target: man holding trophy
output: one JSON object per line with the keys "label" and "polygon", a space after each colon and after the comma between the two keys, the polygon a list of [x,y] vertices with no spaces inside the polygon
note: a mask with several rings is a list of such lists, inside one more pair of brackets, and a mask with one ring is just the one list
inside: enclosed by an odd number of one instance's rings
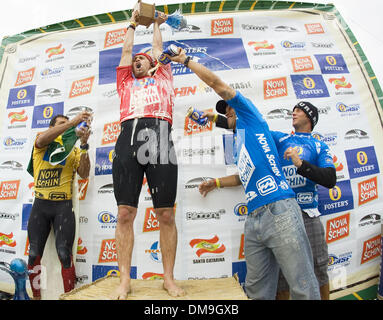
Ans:
{"label": "man holding trophy", "polygon": [[[120,284],[115,294],[115,299],[126,299],[131,289],[130,271],[134,241],[134,232],[133,223],[137,213],[138,202],[143,179],[145,173],[149,186],[156,215],[160,225],[160,243],[164,273],[164,289],[172,296],[181,296],[185,294],[184,290],[176,285],[173,273],[175,261],[177,244],[177,233],[174,208],[177,186],[178,167],[172,139],[170,133],[172,124],[174,99],[173,77],[170,63],[163,62],[160,58],[163,51],[162,37],[159,26],[171,17],[148,7],[139,1],[133,12],[127,31],[122,51],[120,63],[117,69],[117,89],[120,99],[120,112],[121,132],[115,146],[115,157],[113,161],[113,177],[114,193],[118,207],[118,217],[115,235],[120,276]],[[148,26],[153,22],[153,40],[151,52],[141,52],[133,54],[134,35],[136,27],[141,24]],[[144,16],[149,12],[152,16]]]}

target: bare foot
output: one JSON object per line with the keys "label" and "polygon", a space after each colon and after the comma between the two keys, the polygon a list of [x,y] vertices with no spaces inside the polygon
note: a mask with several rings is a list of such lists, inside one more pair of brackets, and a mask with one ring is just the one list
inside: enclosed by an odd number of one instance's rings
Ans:
{"label": "bare foot", "polygon": [[172,281],[164,281],[163,288],[167,291],[170,296],[175,297],[180,297],[185,296],[186,292],[175,284],[174,280],[170,280]]}
{"label": "bare foot", "polygon": [[130,283],[124,284],[121,283],[118,287],[113,294],[112,299],[113,300],[126,300],[129,292],[130,293],[131,292]]}

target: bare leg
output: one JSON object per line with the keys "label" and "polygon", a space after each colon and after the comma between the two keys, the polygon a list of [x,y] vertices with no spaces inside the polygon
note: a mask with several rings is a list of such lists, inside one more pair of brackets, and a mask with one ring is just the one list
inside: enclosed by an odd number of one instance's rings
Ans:
{"label": "bare leg", "polygon": [[329,283],[326,284],[320,287],[321,300],[329,300]]}
{"label": "bare leg", "polygon": [[114,300],[123,300],[127,298],[127,294],[131,291],[130,282],[130,273],[132,254],[134,243],[134,234],[133,223],[137,213],[137,208],[129,206],[121,205],[118,208],[118,216],[116,230],[115,234],[118,265],[120,273],[120,284],[115,293],[113,297]]}
{"label": "bare leg", "polygon": [[185,294],[184,290],[176,285],[173,272],[174,268],[176,254],[177,242],[177,231],[175,221],[174,212],[174,208],[156,208],[156,215],[160,225],[160,244],[162,256],[163,265],[164,273],[164,289],[167,290],[169,295],[174,297],[179,296],[184,296]]}

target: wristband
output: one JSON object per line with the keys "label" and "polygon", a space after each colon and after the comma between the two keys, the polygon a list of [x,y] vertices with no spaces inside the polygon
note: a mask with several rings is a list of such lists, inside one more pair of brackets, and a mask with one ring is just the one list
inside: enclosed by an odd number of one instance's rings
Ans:
{"label": "wristband", "polygon": [[88,150],[89,148],[89,144],[87,143],[83,145],[80,145],[80,149],[83,150]]}
{"label": "wristband", "polygon": [[185,63],[183,63],[185,67],[188,67],[188,64],[191,58],[191,56],[187,56],[187,57],[184,62]]}
{"label": "wristband", "polygon": [[219,178],[216,178],[215,180],[215,184],[218,189],[222,187],[221,186]]}
{"label": "wristband", "polygon": [[213,119],[212,122],[216,123],[216,122],[218,118],[218,114],[215,114]]}

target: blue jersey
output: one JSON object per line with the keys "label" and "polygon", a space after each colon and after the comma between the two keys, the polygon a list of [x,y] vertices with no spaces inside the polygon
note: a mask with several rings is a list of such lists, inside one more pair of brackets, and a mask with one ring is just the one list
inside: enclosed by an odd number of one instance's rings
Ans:
{"label": "blue jersey", "polygon": [[[333,160],[328,147],[324,142],[318,140],[311,135],[311,133],[304,133],[286,134],[281,132],[273,131],[271,133],[278,149],[279,157],[284,175],[296,194],[296,200],[302,209],[316,209],[318,206],[318,201],[317,184],[314,182],[298,174],[297,169],[291,160],[282,159],[285,152],[288,147],[296,148],[300,159],[305,160],[312,164],[322,168],[326,167],[330,167],[334,168]],[[315,215],[319,215],[318,211]]]}
{"label": "blue jersey", "polygon": [[234,108],[237,116],[236,125],[236,130],[234,140],[234,155],[239,173],[239,177],[245,190],[249,213],[261,206],[283,199],[295,197],[294,191],[290,188],[284,176],[279,160],[278,152],[274,141],[268,126],[261,114],[250,100],[244,97],[237,90],[235,98],[226,101],[230,107]]}

